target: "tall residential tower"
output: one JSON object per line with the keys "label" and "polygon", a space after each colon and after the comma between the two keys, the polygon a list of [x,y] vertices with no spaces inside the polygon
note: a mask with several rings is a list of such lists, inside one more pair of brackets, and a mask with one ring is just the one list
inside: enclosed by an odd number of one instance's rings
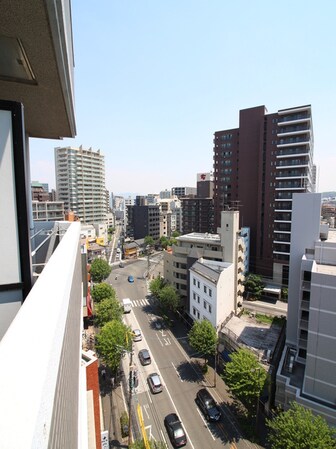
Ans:
{"label": "tall residential tower", "polygon": [[79,217],[82,222],[90,224],[96,222],[105,222],[108,209],[106,202],[105,175],[105,171],[104,156],[99,151],[93,151],[90,147],[87,151],[80,146],[79,148],[67,147],[63,148],[59,147],[55,148],[55,160],[56,184],[58,199],[64,202],[64,206],[65,210],[72,211]]}
{"label": "tall residential tower", "polygon": [[313,192],[315,188],[315,172],[313,164],[313,131],[310,105],[280,110],[276,113],[268,114],[264,105],[240,111],[239,128],[215,132],[214,137],[214,186],[215,228],[220,225],[221,210],[238,209],[240,213],[240,226],[249,226],[251,231],[250,270],[269,277],[279,284],[288,284],[288,269],[290,249],[292,198],[293,193]]}

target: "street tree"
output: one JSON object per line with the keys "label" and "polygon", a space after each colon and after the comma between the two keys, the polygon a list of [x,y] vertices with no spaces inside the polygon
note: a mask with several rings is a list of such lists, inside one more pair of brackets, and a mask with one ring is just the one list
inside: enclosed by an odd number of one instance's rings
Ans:
{"label": "street tree", "polygon": [[107,261],[97,258],[91,263],[91,267],[90,271],[92,278],[93,282],[101,282],[107,278],[111,272],[111,268]]}
{"label": "street tree", "polygon": [[145,235],[144,242],[145,246],[150,245],[148,246],[153,246],[154,244],[154,240],[152,236],[148,235],[146,237]]}
{"label": "street tree", "polygon": [[166,249],[169,244],[169,239],[165,236],[161,236],[160,239],[160,243],[162,247],[162,248]]}
{"label": "street tree", "polygon": [[162,307],[162,308],[174,311],[176,310],[179,304],[179,296],[176,290],[173,286],[169,285],[166,285],[159,291],[158,296],[159,302]]}
{"label": "street tree", "polygon": [[100,283],[95,285],[94,285],[92,289],[91,295],[94,301],[97,303],[107,298],[116,298],[116,293],[112,286],[106,283]]}
{"label": "street tree", "polygon": [[206,365],[208,357],[215,354],[216,350],[217,340],[218,340],[216,330],[208,320],[205,319],[201,321],[194,321],[193,325],[188,335],[189,343],[191,347],[203,356]]}
{"label": "street tree", "polygon": [[180,236],[180,233],[178,231],[174,231],[172,234],[172,237],[175,238]]}
{"label": "street tree", "polygon": [[287,411],[281,412],[272,420],[266,420],[269,431],[268,439],[271,444],[272,449],[336,449],[336,436],[335,429],[330,428],[325,419],[318,415],[314,415],[311,411],[296,403],[292,402],[290,407]]}
{"label": "street tree", "polygon": [[112,371],[116,371],[120,364],[121,359],[125,351],[129,351],[131,347],[132,336],[131,329],[119,320],[112,320],[104,325],[96,337],[96,349],[100,357],[103,361]]}
{"label": "street tree", "polygon": [[258,300],[261,296],[265,285],[262,280],[261,276],[254,274],[249,273],[246,277],[244,283],[243,283],[245,287],[245,295],[247,295],[252,299]]}
{"label": "street tree", "polygon": [[[161,441],[152,440],[148,440],[149,448],[152,449],[166,449],[167,447],[165,443]],[[148,446],[146,446],[144,440],[136,440],[128,447],[131,449],[148,449]]]}
{"label": "street tree", "polygon": [[255,410],[257,402],[262,391],[267,377],[267,373],[258,362],[254,354],[247,349],[242,348],[230,355],[231,361],[225,364],[225,368],[224,379],[232,393],[246,405],[250,412]]}
{"label": "street tree", "polygon": [[156,277],[156,278],[151,281],[149,286],[152,294],[157,297],[159,296],[159,292],[163,289],[166,284],[165,280],[159,276]]}
{"label": "street tree", "polygon": [[121,318],[123,314],[123,309],[117,299],[110,297],[102,300],[95,305],[94,310],[94,320],[95,324],[98,328],[102,328],[108,322],[113,320],[117,320],[121,321]]}

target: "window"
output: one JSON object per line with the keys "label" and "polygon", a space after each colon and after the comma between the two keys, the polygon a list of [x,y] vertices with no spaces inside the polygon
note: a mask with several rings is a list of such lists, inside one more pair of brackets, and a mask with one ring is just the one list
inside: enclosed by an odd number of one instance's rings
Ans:
{"label": "window", "polygon": [[204,285],[204,293],[207,293],[207,287],[208,286]]}
{"label": "window", "polygon": [[212,297],[212,291],[209,287],[209,293],[208,291],[209,297]]}
{"label": "window", "polygon": [[197,279],[193,278],[193,285],[196,285],[196,280]]}
{"label": "window", "polygon": [[196,315],[196,310],[193,306],[193,315]]}
{"label": "window", "polygon": [[200,288],[200,281],[197,281],[197,287]]}
{"label": "window", "polygon": [[210,314],[211,312],[212,314],[212,308],[210,304],[208,308]]}
{"label": "window", "polygon": [[206,301],[203,301],[203,304],[205,310],[207,307],[207,305]]}
{"label": "window", "polygon": [[199,319],[200,318],[200,314],[198,310],[197,312],[197,318]]}
{"label": "window", "polygon": [[197,293],[193,292],[193,299],[196,300],[196,294]]}
{"label": "window", "polygon": [[200,303],[200,298],[198,294],[197,297],[197,302]]}

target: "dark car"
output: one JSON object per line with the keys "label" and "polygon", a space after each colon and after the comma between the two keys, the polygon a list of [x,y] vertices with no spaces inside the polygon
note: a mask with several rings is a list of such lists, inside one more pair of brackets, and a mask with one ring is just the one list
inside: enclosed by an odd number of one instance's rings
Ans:
{"label": "dark car", "polygon": [[162,392],[162,386],[159,374],[155,373],[153,373],[148,376],[147,380],[152,393],[155,394],[161,392]]}
{"label": "dark car", "polygon": [[141,351],[140,349],[138,356],[142,365],[147,365],[151,364],[151,358],[148,350],[146,349],[142,349]]}
{"label": "dark car", "polygon": [[187,437],[181,422],[178,417],[176,413],[171,413],[165,417],[164,422],[166,428],[170,439],[174,447],[179,447],[183,446],[187,444]]}
{"label": "dark car", "polygon": [[208,421],[217,421],[219,420],[221,416],[221,412],[218,406],[213,398],[209,392],[204,388],[197,392],[196,401],[197,404],[201,410]]}
{"label": "dark car", "polygon": [[131,275],[129,275],[128,278],[128,282],[133,283],[134,283],[134,277]]}
{"label": "dark car", "polygon": [[120,262],[119,265],[120,268],[124,268],[124,263]]}

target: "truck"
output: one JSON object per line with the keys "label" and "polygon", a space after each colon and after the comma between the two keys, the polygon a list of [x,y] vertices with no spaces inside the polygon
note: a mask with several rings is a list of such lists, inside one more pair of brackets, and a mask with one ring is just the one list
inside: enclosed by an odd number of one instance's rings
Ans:
{"label": "truck", "polygon": [[132,308],[132,304],[130,299],[129,298],[125,298],[122,300],[124,313],[130,313]]}

